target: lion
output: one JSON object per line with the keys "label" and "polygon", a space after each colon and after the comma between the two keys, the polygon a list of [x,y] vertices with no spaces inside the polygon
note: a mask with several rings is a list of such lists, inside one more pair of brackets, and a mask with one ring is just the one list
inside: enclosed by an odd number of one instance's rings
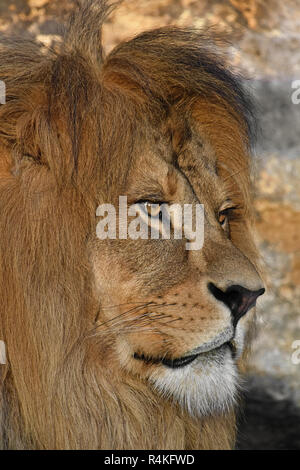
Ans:
{"label": "lion", "polygon": [[[252,103],[235,72],[231,71],[212,37],[201,30],[167,27],[145,32],[117,46],[105,57],[101,43],[101,25],[113,7],[109,1],[88,1],[73,15],[60,48],[45,50],[31,40],[1,39],[0,77],[6,87],[6,103],[0,106],[1,297],[0,338],[6,345],[7,363],[0,366],[0,447],[6,449],[228,449],[234,448],[241,379],[255,324],[255,302],[264,291],[260,271],[260,257],[254,241],[251,176],[251,146],[255,125]],[[102,204],[118,205],[119,196],[127,196],[127,205],[140,204],[148,211],[149,207],[174,204],[202,204],[204,208],[204,243],[200,250],[186,250],[186,237],[146,239],[99,238],[96,233],[98,207]]]}

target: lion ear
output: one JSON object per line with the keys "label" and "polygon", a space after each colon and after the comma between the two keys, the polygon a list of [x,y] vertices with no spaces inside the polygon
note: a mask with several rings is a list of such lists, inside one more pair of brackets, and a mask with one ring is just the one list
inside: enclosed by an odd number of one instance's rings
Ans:
{"label": "lion ear", "polygon": [[46,55],[41,51],[39,45],[32,41],[15,38],[7,38],[3,37],[0,41],[0,78],[5,87],[5,94],[1,97],[0,112],[0,164],[2,173],[10,167],[12,174],[21,161],[28,156],[32,160],[40,163],[45,162],[45,152],[42,151],[43,143],[50,138],[50,126],[46,124],[48,119],[49,87],[46,85],[55,56],[51,51]]}
{"label": "lion ear", "polygon": [[[97,78],[103,58],[101,40],[103,20],[119,2],[107,0],[88,0],[72,17],[60,52],[48,51],[43,53],[38,44],[31,41],[22,41],[10,39],[0,39],[0,76],[6,87],[6,97],[5,104],[0,105],[0,142],[11,151],[12,166],[21,172],[23,166],[19,163],[29,161],[48,166],[59,180],[81,169],[79,158],[81,136],[88,124],[87,104],[92,102],[99,87]],[[95,125],[95,117],[90,125]]]}
{"label": "lion ear", "polygon": [[[52,168],[57,152],[58,142],[58,137],[55,120],[50,117],[49,113],[48,94],[44,85],[37,83],[32,83],[26,80],[16,84],[8,79],[7,84],[7,91],[6,102],[0,106],[0,126],[1,168],[2,172],[9,170],[11,174],[19,174],[26,162],[36,163],[40,165],[46,165]],[[42,77],[40,77],[41,83],[43,83]]]}
{"label": "lion ear", "polygon": [[117,1],[105,0],[86,0],[81,2],[81,8],[71,16],[65,39],[65,44],[68,49],[83,57],[89,62],[98,66],[104,61],[102,43],[102,26],[105,20],[113,10],[122,0]]}

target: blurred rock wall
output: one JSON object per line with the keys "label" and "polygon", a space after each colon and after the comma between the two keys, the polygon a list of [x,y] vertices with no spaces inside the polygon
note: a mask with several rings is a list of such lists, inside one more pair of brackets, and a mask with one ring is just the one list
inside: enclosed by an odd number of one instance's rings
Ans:
{"label": "blurred rock wall", "polygon": [[[249,79],[247,83],[256,97],[261,128],[254,164],[256,195],[255,202],[259,242],[265,261],[269,287],[268,293],[259,303],[260,319],[260,332],[254,347],[248,378],[244,416],[241,420],[239,448],[300,448],[300,364],[292,364],[293,342],[300,338],[300,106],[291,98],[296,89],[292,88],[294,80],[300,80],[300,0],[126,0],[106,23],[104,30],[105,47],[108,52],[120,40],[129,38],[145,29],[172,24],[183,26],[205,27],[213,25],[216,30],[227,33],[231,41],[230,60],[236,67],[241,68]],[[54,46],[61,40],[62,22],[77,2],[70,0],[0,0],[0,33],[15,33],[35,38],[45,44]]]}

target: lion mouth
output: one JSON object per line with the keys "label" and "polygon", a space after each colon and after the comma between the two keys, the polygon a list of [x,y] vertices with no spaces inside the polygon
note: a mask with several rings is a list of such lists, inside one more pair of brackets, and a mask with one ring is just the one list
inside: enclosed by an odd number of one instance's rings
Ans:
{"label": "lion mouth", "polygon": [[189,355],[191,356],[185,356],[178,358],[172,359],[156,357],[146,356],[147,355],[135,353],[134,356],[135,359],[141,360],[148,364],[162,364],[168,367],[173,369],[183,367],[189,364],[195,360],[199,355],[200,354]]}
{"label": "lion mouth", "polygon": [[211,350],[200,353],[192,354],[173,359],[164,358],[160,357],[155,357],[149,356],[142,354],[134,353],[134,358],[142,361],[148,364],[161,364],[173,369],[181,368],[186,366],[191,363],[197,358],[202,355],[214,352],[224,347],[228,347],[231,351],[232,357],[235,358],[237,350],[235,342],[233,338],[232,339]]}

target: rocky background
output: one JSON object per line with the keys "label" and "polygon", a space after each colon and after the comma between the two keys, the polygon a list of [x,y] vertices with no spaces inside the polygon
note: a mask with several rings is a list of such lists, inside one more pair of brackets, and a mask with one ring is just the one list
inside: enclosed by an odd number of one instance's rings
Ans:
{"label": "rocky background", "polygon": [[[240,418],[238,449],[300,449],[300,362],[300,355],[295,348],[295,341],[299,340],[298,351],[300,347],[300,112],[300,96],[293,82],[300,79],[300,0],[199,0],[126,0],[105,25],[104,38],[107,52],[118,42],[146,29],[172,24],[183,26],[205,27],[213,25],[218,30],[229,34],[232,45],[229,49],[231,63],[242,70],[249,79],[247,83],[256,97],[261,128],[255,159],[255,174],[257,225],[258,239],[265,261],[269,287],[268,292],[259,304],[260,318],[260,331],[254,349],[247,379],[245,383],[245,406]],[[35,38],[43,44],[54,46],[61,41],[63,20],[79,1],[73,0],[0,0],[0,34],[14,33]]]}

